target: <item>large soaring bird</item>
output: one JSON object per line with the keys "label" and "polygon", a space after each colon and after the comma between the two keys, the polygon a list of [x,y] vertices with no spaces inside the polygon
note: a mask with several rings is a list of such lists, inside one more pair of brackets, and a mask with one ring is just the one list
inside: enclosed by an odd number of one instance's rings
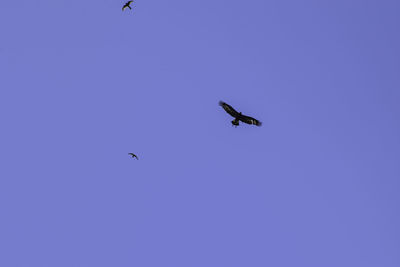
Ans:
{"label": "large soaring bird", "polygon": [[127,8],[132,9],[130,5],[133,1],[129,1],[127,2],[126,2],[122,8],[122,12],[123,11]]}
{"label": "large soaring bird", "polygon": [[130,154],[132,158],[136,158],[138,161],[138,157],[134,154],[132,153],[128,153],[129,156]]}
{"label": "large soaring bird", "polygon": [[239,121],[241,121],[248,124],[252,124],[257,126],[261,126],[262,124],[261,122],[254,118],[248,116],[242,115],[242,113],[241,112],[237,112],[233,107],[226,103],[222,101],[220,101],[219,104],[227,113],[233,117],[234,117],[234,120],[231,121],[233,127],[234,125],[235,127],[239,125]]}

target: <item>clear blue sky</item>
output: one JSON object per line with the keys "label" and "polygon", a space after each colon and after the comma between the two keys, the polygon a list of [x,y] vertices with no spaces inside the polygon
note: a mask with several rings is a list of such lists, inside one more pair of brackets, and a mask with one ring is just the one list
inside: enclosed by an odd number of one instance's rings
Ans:
{"label": "clear blue sky", "polygon": [[[0,180],[0,266],[15,267],[158,266],[185,267],[263,267],[267,266],[282,267],[400,267],[400,16],[400,2],[396,0],[307,0],[193,1],[137,0],[133,11],[120,11],[124,1],[111,0],[89,1],[20,0],[0,2],[0,115],[1,119]],[[262,121],[263,127],[248,126],[230,127],[230,117],[218,105],[219,100],[225,101],[237,109]],[[138,154],[140,161],[129,158],[129,151]]]}

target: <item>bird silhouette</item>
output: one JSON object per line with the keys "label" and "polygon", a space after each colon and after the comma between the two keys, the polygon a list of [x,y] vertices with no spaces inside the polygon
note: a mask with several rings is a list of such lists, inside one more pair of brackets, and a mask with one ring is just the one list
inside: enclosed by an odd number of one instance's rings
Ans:
{"label": "bird silhouette", "polygon": [[239,121],[241,121],[245,123],[253,125],[260,126],[262,125],[262,123],[256,119],[248,116],[242,115],[242,113],[241,112],[237,112],[233,107],[226,103],[222,101],[220,101],[219,104],[228,114],[235,118],[235,119],[231,121],[232,125],[233,126],[237,127],[239,125]]}
{"label": "bird silhouette", "polygon": [[138,161],[138,157],[134,154],[132,153],[128,153],[129,156],[130,154],[132,158],[136,158]]}
{"label": "bird silhouette", "polygon": [[122,10],[123,11],[127,8],[132,9],[130,5],[133,1],[129,1],[127,2],[123,5]]}

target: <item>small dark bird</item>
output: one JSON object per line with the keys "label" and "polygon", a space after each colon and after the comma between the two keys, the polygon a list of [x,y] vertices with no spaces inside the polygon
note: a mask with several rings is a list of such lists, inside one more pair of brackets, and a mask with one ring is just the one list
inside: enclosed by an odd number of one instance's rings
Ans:
{"label": "small dark bird", "polygon": [[232,125],[233,126],[237,127],[239,125],[239,121],[241,121],[245,123],[253,125],[260,126],[262,125],[262,123],[256,119],[248,116],[242,115],[242,113],[241,112],[237,112],[233,107],[222,101],[220,101],[219,104],[227,113],[233,117],[234,117],[234,120],[231,121]]}
{"label": "small dark bird", "polygon": [[129,156],[130,154],[132,158],[136,158],[138,161],[138,157],[134,154],[132,153],[128,153]]}
{"label": "small dark bird", "polygon": [[132,9],[130,5],[133,1],[129,1],[127,2],[123,5],[122,10],[123,11],[127,8]]}

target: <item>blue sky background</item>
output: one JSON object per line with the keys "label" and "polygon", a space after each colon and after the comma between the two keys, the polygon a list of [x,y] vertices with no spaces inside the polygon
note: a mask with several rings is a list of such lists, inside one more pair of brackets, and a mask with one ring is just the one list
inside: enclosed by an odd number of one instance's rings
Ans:
{"label": "blue sky background", "polygon": [[[317,0],[184,1],[138,0],[133,11],[120,11],[124,1],[109,0],[91,1],[20,1],[1,1],[0,10],[0,111],[1,116],[0,185],[0,266],[66,266],[216,266],[394,267],[400,266],[400,104],[400,30],[400,1],[356,0],[321,1]],[[263,127],[247,126],[231,127],[230,118],[218,105],[219,100],[225,101],[237,109],[262,121]],[[137,153],[139,161],[129,159],[128,152]]]}

